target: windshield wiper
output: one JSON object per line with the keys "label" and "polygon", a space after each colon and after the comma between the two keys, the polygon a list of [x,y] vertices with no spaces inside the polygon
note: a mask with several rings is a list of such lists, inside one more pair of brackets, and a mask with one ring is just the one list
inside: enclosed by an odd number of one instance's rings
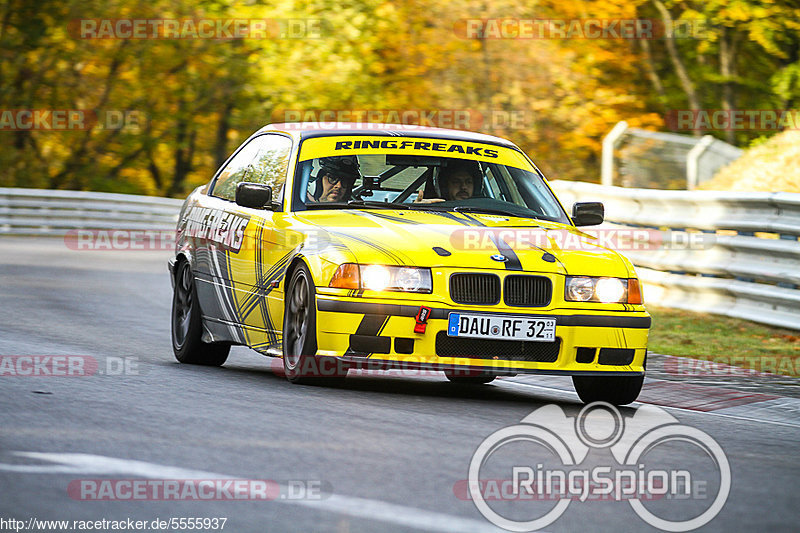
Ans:
{"label": "windshield wiper", "polygon": [[359,208],[401,209],[409,209],[408,205],[400,203],[374,201],[353,200],[346,202],[330,202],[310,203],[306,204],[306,209],[336,209]]}
{"label": "windshield wiper", "polygon": [[348,206],[361,207],[377,208],[394,209],[410,209],[409,205],[401,203],[387,202],[374,201],[366,200],[352,200],[346,203]]}
{"label": "windshield wiper", "polygon": [[527,216],[507,210],[497,208],[474,206],[457,206],[451,209],[457,212],[483,213],[490,214],[495,214],[507,216],[521,217],[525,218]]}

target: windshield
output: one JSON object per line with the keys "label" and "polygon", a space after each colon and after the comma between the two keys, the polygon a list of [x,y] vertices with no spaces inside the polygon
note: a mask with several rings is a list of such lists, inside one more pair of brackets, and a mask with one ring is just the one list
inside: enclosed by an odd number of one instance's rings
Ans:
{"label": "windshield", "polygon": [[[324,145],[316,143],[309,149],[303,146],[294,183],[294,210],[344,209],[365,208],[415,209],[482,213],[533,218],[569,223],[568,219],[541,176],[518,151],[503,147],[442,139],[418,139],[388,140],[381,138],[363,148],[363,141],[333,137],[308,139],[303,145],[310,145],[312,141],[327,141]],[[447,155],[432,155],[428,146],[437,151],[447,151]]]}

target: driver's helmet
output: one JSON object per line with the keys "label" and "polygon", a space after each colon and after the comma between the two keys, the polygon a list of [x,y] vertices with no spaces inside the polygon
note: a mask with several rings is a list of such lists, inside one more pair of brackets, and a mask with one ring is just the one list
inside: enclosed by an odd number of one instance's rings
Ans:
{"label": "driver's helmet", "polygon": [[[319,159],[320,169],[314,179],[315,185],[313,196],[315,200],[319,199],[322,193],[321,178],[328,174],[330,174],[336,177],[351,178],[353,182],[360,177],[360,166],[356,156],[332,156]],[[352,182],[345,195],[349,198],[352,188]]]}
{"label": "driver's helmet", "polygon": [[473,181],[473,197],[481,196],[483,180],[483,175],[479,163],[476,161],[456,159],[446,159],[444,166],[440,168],[438,174],[434,180],[434,184],[437,195],[441,198],[447,198],[446,194],[447,188],[446,184],[449,177],[456,174],[465,172],[471,176]]}

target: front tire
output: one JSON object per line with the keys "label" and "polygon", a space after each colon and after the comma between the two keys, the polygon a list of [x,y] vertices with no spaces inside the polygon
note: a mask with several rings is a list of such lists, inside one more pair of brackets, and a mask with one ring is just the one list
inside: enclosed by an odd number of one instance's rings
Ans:
{"label": "front tire", "polygon": [[607,402],[617,406],[630,404],[636,400],[640,393],[643,385],[644,375],[639,376],[572,376],[574,388],[581,400],[587,404],[599,401]]}
{"label": "front tire", "polygon": [[336,358],[317,358],[315,286],[308,268],[303,264],[295,270],[287,287],[283,326],[283,360],[285,377],[292,383],[303,384],[318,384],[338,381],[345,377],[347,370]]}
{"label": "front tire", "polygon": [[200,308],[196,293],[193,273],[188,261],[179,261],[177,268],[172,305],[171,331],[173,349],[176,359],[181,363],[211,366],[221,366],[226,361],[229,354],[230,344],[211,344],[202,342],[202,320]]}

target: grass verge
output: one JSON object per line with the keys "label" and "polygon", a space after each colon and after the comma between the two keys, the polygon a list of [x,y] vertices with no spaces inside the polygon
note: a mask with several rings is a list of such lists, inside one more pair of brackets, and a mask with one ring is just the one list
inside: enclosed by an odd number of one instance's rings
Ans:
{"label": "grass verge", "polygon": [[664,308],[647,305],[653,321],[650,333],[648,349],[657,353],[708,360],[756,370],[798,377],[800,373],[800,331],[778,328],[729,317]]}

